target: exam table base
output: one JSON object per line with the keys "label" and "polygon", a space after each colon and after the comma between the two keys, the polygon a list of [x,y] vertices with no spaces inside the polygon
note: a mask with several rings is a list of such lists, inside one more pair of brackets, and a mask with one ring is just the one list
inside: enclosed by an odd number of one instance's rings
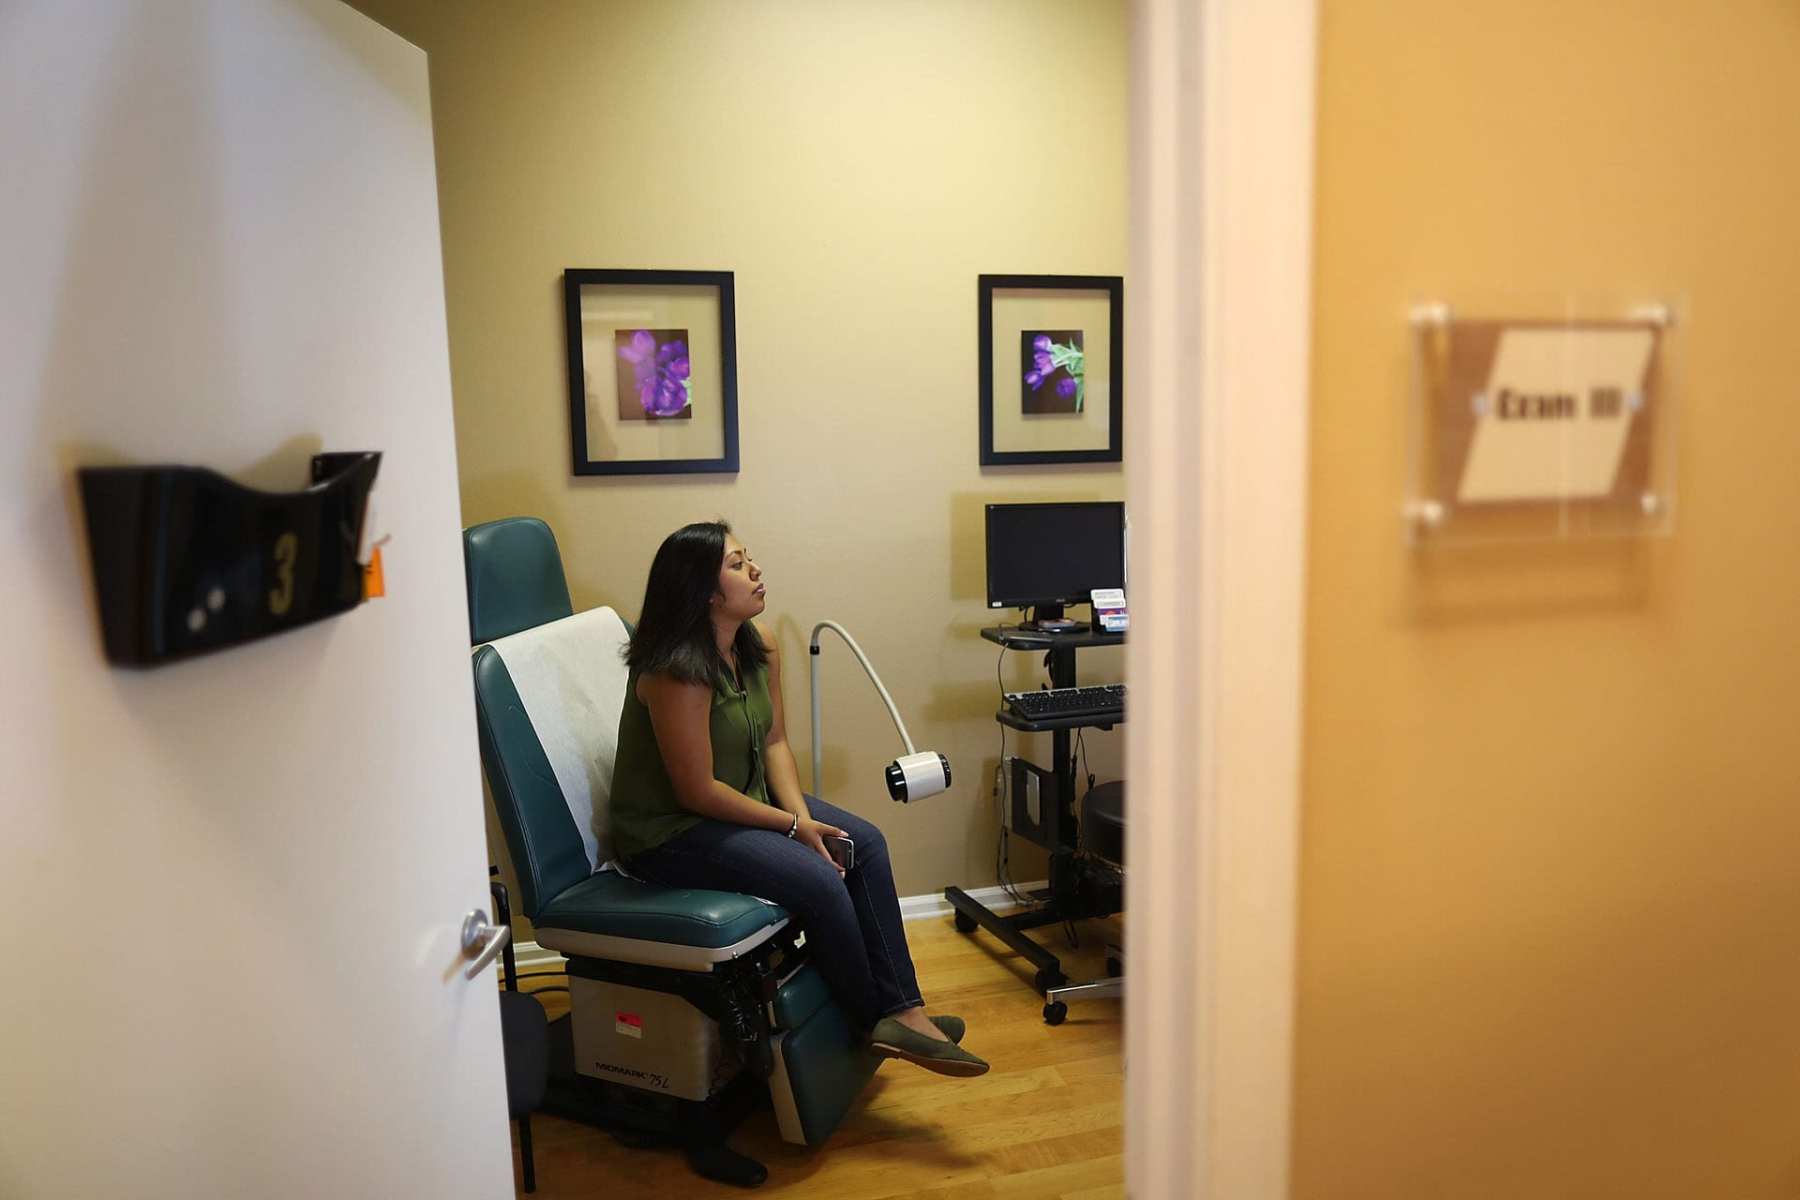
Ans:
{"label": "exam table base", "polygon": [[756,1187],[767,1177],[765,1166],[726,1147],[726,1138],[766,1094],[766,1085],[750,1071],[743,1072],[709,1101],[701,1102],[668,1097],[583,1076],[575,1070],[571,1019],[565,1015],[550,1023],[549,1081],[541,1111],[605,1129],[617,1140],[632,1147],[671,1145],[681,1147],[693,1169],[704,1177],[744,1187]]}

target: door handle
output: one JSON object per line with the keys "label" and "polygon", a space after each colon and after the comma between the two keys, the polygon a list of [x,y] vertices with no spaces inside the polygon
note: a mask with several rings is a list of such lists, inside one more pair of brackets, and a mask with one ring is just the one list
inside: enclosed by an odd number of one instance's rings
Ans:
{"label": "door handle", "polygon": [[465,972],[465,979],[473,980],[489,967],[509,942],[511,930],[507,924],[493,925],[485,911],[476,908],[466,915],[462,924],[461,943],[464,955],[474,960]]}

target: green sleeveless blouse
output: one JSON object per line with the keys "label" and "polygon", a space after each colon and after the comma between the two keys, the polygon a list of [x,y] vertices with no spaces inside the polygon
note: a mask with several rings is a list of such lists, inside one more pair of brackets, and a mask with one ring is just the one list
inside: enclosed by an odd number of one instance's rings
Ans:
{"label": "green sleeveless blouse", "polygon": [[[626,861],[671,839],[699,823],[703,818],[680,806],[657,743],[648,708],[637,697],[638,670],[629,673],[620,719],[610,802],[611,835],[616,857]],[[742,689],[729,674],[723,674],[713,690],[710,723],[714,778],[761,802],[771,803],[766,784],[763,748],[774,718],[766,667],[747,672]]]}

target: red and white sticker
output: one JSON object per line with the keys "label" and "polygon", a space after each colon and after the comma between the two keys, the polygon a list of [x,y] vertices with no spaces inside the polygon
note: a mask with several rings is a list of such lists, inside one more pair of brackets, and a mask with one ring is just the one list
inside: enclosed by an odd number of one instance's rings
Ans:
{"label": "red and white sticker", "polygon": [[639,1039],[643,1038],[642,1018],[638,1014],[619,1012],[615,1014],[615,1032],[621,1035]]}

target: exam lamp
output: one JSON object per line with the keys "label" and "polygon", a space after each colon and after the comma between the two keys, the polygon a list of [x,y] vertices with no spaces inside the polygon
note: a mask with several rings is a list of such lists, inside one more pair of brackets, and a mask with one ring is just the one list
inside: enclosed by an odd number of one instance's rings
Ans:
{"label": "exam lamp", "polygon": [[828,629],[842,637],[878,691],[908,753],[889,763],[885,770],[886,784],[891,797],[901,802],[924,798],[944,791],[950,786],[951,772],[947,757],[933,751],[917,751],[891,697],[864,653],[849,632],[835,621],[821,621],[812,630],[809,649],[810,662],[812,738],[812,786],[818,789],[822,768],[821,704],[819,684],[820,634]]}

